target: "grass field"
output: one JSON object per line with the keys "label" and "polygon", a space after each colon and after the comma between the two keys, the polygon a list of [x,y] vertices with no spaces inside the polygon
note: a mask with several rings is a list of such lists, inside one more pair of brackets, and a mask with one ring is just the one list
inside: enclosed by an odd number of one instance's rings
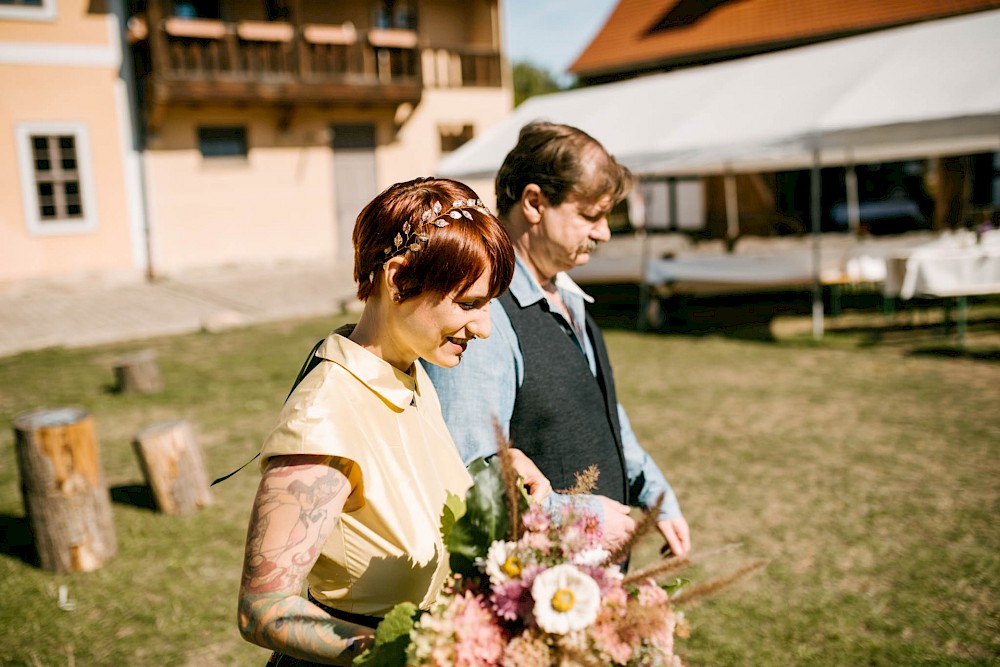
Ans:
{"label": "grass field", "polygon": [[[610,328],[607,335],[619,389],[638,436],[667,472],[691,524],[696,554],[733,547],[699,562],[685,574],[696,581],[710,579],[756,560],[767,561],[762,571],[685,611],[692,634],[677,647],[689,666],[875,665],[1000,665],[1000,371],[1000,335],[994,325],[971,329],[967,349],[958,353],[938,339],[910,341],[904,337],[874,336],[862,324],[831,333],[818,345],[808,335],[808,319],[773,321],[778,340],[749,340],[717,335],[670,336]],[[268,654],[240,640],[233,620],[245,527],[258,475],[252,467],[215,488],[215,503],[190,517],[165,517],[151,510],[130,442],[143,427],[163,419],[186,418],[194,424],[212,476],[230,471],[255,454],[309,346],[340,322],[316,320],[78,350],[55,350],[0,358],[0,665],[262,665]],[[37,569],[20,495],[10,420],[22,410],[78,404],[94,415],[120,548],[117,556],[97,572],[59,576]],[[114,357],[141,348],[155,349],[167,389],[150,397],[110,392]],[[649,539],[639,546],[633,562],[647,562],[657,545]],[[57,606],[60,585],[76,604],[69,612]]]}

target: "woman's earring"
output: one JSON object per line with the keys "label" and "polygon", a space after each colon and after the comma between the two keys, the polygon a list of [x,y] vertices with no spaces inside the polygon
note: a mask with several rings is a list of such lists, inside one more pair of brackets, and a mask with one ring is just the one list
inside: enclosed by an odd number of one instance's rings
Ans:
{"label": "woman's earring", "polygon": [[391,294],[391,298],[393,302],[393,303],[398,304],[401,302],[401,298],[398,292],[392,292]]}

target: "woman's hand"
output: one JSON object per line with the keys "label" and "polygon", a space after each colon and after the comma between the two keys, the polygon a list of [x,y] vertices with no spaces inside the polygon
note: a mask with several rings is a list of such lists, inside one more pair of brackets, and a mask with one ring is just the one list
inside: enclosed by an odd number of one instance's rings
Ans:
{"label": "woman's hand", "polygon": [[527,455],[515,448],[510,448],[509,451],[514,469],[521,477],[530,497],[537,502],[542,503],[552,491],[551,483],[548,479],[531,460]]}

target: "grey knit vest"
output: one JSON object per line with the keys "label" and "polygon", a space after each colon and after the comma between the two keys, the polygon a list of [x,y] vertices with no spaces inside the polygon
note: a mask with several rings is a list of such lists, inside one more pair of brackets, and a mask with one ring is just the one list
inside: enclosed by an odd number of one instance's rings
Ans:
{"label": "grey knit vest", "polygon": [[554,490],[574,486],[576,474],[595,464],[600,473],[595,492],[626,504],[629,495],[613,379],[603,337],[590,315],[586,316],[587,334],[594,348],[598,372],[596,377],[591,371],[585,356],[571,337],[555,319],[545,298],[523,309],[508,291],[500,299],[516,334],[524,360],[524,378],[516,396],[510,428],[512,445],[526,453],[549,479]]}

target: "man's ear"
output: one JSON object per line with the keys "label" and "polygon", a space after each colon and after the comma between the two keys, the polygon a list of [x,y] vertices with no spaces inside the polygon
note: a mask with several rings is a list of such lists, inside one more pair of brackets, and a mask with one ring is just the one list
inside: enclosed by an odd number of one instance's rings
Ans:
{"label": "man's ear", "polygon": [[523,190],[519,204],[524,217],[530,224],[536,224],[540,222],[543,208],[549,204],[538,184],[530,183]]}

